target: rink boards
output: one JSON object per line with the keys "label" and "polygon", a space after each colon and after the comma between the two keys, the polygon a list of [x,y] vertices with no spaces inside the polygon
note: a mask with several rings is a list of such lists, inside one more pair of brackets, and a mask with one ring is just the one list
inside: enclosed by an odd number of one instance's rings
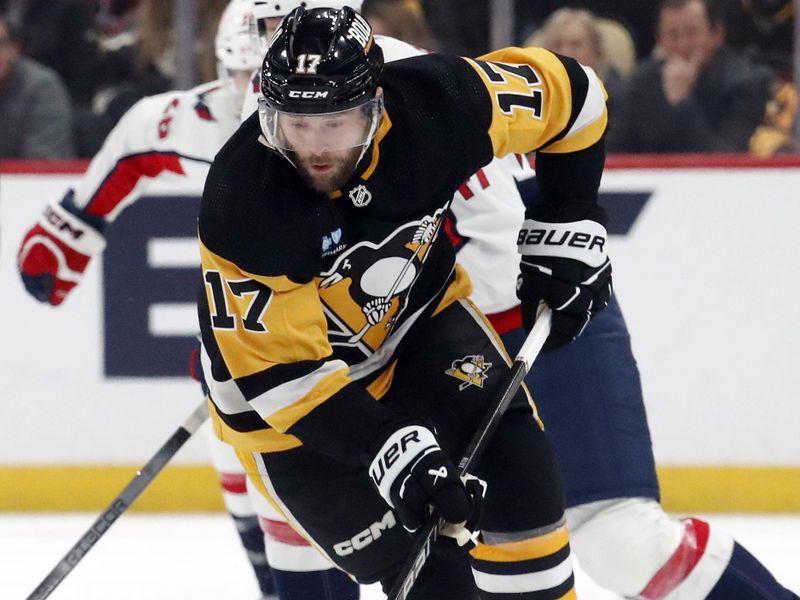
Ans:
{"label": "rink boards", "polygon": [[[800,159],[757,163],[738,159],[611,159],[603,181],[601,200],[611,213],[609,250],[614,264],[616,290],[629,325],[641,373],[666,504],[676,510],[800,511],[800,376],[796,356],[800,332],[794,301],[800,294],[797,225],[800,221]],[[199,387],[185,376],[196,325],[194,303],[199,282],[193,218],[197,200],[176,186],[155,190],[125,211],[110,230],[107,252],[91,264],[83,282],[59,309],[38,304],[23,291],[14,262],[21,237],[47,202],[60,197],[80,171],[73,165],[62,165],[61,173],[7,164],[0,168],[0,333],[0,385],[3,414],[0,424],[0,510],[94,509],[104,505],[200,402]],[[141,507],[154,510],[210,509],[220,507],[202,442],[192,440],[142,500]]]}

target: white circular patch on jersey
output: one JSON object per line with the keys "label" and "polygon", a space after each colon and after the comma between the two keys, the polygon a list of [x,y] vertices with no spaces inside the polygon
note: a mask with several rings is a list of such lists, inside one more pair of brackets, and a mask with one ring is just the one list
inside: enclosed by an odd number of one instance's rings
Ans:
{"label": "white circular patch on jersey", "polygon": [[387,257],[379,260],[365,271],[360,282],[361,289],[370,296],[386,298],[390,293],[393,295],[398,294],[410,287],[416,275],[416,267],[412,264],[408,264],[408,259],[399,257]]}
{"label": "white circular patch on jersey", "polygon": [[465,373],[469,374],[473,374],[479,370],[474,364],[467,362],[466,362],[461,365],[460,364],[460,369]]}

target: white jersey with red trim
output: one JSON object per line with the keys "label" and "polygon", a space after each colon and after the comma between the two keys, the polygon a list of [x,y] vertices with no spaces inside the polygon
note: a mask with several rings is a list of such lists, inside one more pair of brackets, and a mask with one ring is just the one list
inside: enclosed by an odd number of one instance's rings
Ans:
{"label": "white jersey with red trim", "polygon": [[524,218],[524,205],[516,181],[534,176],[530,158],[514,153],[503,158],[497,158],[477,172],[460,187],[450,206],[446,230],[457,251],[457,261],[465,267],[473,284],[471,298],[482,311],[489,314],[505,311],[519,304],[516,294],[516,280],[519,273],[519,256],[516,243],[516,235]]}
{"label": "white jersey with red trim", "polygon": [[[524,206],[514,178],[530,178],[534,172],[528,160],[519,155],[511,155],[496,159],[481,169],[462,185],[451,204],[447,230],[457,250],[457,261],[467,269],[473,285],[472,299],[483,312],[490,314],[507,310],[519,304],[515,291],[516,279],[519,272],[519,257],[516,244],[516,235],[524,218]],[[384,36],[375,36],[376,41],[382,48],[386,63],[427,53],[395,38]]]}
{"label": "white jersey with red trim", "polygon": [[93,158],[85,175],[75,189],[71,202],[88,216],[107,222],[113,221],[123,209],[133,203],[147,191],[167,195],[201,195],[208,169],[216,153],[239,126],[239,112],[222,81],[212,81],[186,91],[175,91],[145,98],[136,103],[122,118],[106,139],[102,148]]}

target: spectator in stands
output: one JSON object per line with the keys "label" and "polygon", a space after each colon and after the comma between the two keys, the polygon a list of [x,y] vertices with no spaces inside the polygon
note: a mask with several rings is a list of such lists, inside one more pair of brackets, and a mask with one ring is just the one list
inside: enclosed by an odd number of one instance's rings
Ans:
{"label": "spectator in stands", "polygon": [[[124,113],[141,98],[174,89],[175,65],[173,14],[173,3],[162,0],[141,0],[137,3],[135,23],[132,29],[117,36],[117,42],[104,55],[104,71],[106,75],[106,86],[96,94],[93,103],[93,118],[91,123],[81,123],[80,150],[81,156],[92,156],[99,150],[99,146]],[[194,75],[194,82],[214,80],[217,76],[213,40],[217,25],[228,0],[197,0],[195,7],[197,16],[196,31],[196,67]],[[118,7],[117,12],[125,13],[133,8],[131,2]]]}
{"label": "spectator in stands", "polygon": [[489,52],[489,21],[490,17],[489,4],[486,0],[422,0],[421,4],[433,34],[442,52],[473,57]]}
{"label": "spectator in stands", "polygon": [[19,23],[22,54],[57,72],[68,91],[73,107],[89,106],[94,91],[99,58],[99,53],[95,38],[95,23],[96,3],[83,0],[9,0],[9,15]]}
{"label": "spectator in stands", "polygon": [[749,150],[751,155],[764,158],[779,154],[797,153],[800,149],[795,136],[795,127],[800,101],[797,90],[791,81],[786,81],[777,76],[771,83],[771,97],[767,104],[763,120],[750,139]]}
{"label": "spectator in stands", "polygon": [[732,6],[727,19],[728,33],[728,40],[731,45],[748,53],[755,61],[766,65],[778,73],[784,81],[792,80],[794,24],[795,13],[794,8],[794,0],[729,0]]}
{"label": "spectator in stands", "polygon": [[795,133],[795,126],[799,104],[797,84],[794,80],[794,62],[793,49],[795,9],[795,0],[728,0],[731,4],[727,21],[730,44],[743,52],[757,63],[764,65],[773,71],[774,76],[770,86],[771,92],[763,121],[750,140],[750,153],[756,156],[766,157],[779,153],[796,153],[799,149]]}
{"label": "spectator in stands", "polygon": [[375,34],[388,36],[405,41],[417,47],[432,51],[437,50],[438,48],[427,23],[424,12],[417,0],[364,0],[360,13],[368,20]]}
{"label": "spectator in stands", "polygon": [[66,90],[55,72],[20,54],[19,29],[4,13],[0,13],[0,159],[44,159],[71,158],[73,154],[72,125],[72,110]]}
{"label": "spectator in stands", "polygon": [[746,152],[752,135],[763,118],[769,95],[770,73],[764,69],[756,66],[727,45],[723,10],[711,0],[663,0],[659,14],[657,39],[662,56],[643,61],[611,100],[611,120],[607,141],[609,151],[666,153],[673,152]]}
{"label": "spectator in stands", "polygon": [[654,27],[658,10],[657,2],[643,2],[639,0],[568,0],[537,0],[524,2],[519,0],[515,5],[518,32],[522,33],[521,40],[543,27],[545,20],[553,13],[567,4],[570,8],[587,10],[602,19],[611,19],[623,25],[633,40],[637,57],[644,58],[651,53],[654,43]]}
{"label": "spectator in stands", "polygon": [[563,8],[554,12],[546,19],[541,28],[525,41],[524,46],[540,46],[560,54],[571,57],[595,70],[608,90],[616,86],[621,79],[632,71],[635,63],[635,48],[631,36],[621,24],[613,20],[599,18],[587,10],[568,8]]}

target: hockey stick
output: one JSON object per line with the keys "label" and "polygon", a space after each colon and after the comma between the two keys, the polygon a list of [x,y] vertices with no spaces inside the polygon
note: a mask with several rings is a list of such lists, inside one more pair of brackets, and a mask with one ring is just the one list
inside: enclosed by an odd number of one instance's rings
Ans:
{"label": "hockey stick", "polygon": [[42,581],[32,593],[28,596],[27,600],[43,600],[49,597],[52,592],[85,556],[120,516],[152,482],[167,463],[197,430],[209,415],[206,399],[196,408],[186,420],[161,447],[101,514],[86,532]]}
{"label": "hockey stick", "polygon": [[[551,319],[551,311],[546,305],[542,304],[533,328],[527,337],[492,402],[490,410],[476,431],[458,465],[461,477],[467,473],[471,466],[479,459],[511,400],[519,388],[524,378],[540,351],[550,331]],[[434,513],[428,519],[418,536],[388,596],[388,600],[406,600],[425,563],[438,536],[440,521],[438,514]]]}

